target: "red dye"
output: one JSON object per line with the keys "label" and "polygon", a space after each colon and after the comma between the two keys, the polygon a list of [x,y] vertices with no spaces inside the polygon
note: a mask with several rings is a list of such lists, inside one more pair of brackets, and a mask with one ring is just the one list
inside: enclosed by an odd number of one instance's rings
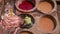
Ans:
{"label": "red dye", "polygon": [[25,10],[29,10],[33,8],[33,6],[30,2],[24,1],[20,4],[19,5],[18,7],[21,9]]}

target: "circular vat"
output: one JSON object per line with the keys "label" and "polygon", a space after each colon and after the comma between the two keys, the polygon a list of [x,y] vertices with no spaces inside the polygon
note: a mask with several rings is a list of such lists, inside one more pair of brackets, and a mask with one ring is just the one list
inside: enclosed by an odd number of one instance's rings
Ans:
{"label": "circular vat", "polygon": [[19,31],[15,34],[34,34],[32,32],[28,31]]}
{"label": "circular vat", "polygon": [[18,0],[18,2],[17,0],[15,4],[17,9],[22,12],[30,12],[35,10],[36,8],[36,0]]}
{"label": "circular vat", "polygon": [[57,8],[56,2],[53,0],[42,0],[38,3],[37,10],[38,10],[43,13],[48,14],[52,13],[53,12],[57,9],[56,6]]}
{"label": "circular vat", "polygon": [[56,18],[50,15],[44,15],[46,16],[41,16],[38,21],[37,25],[37,29],[40,31],[47,33],[50,33],[56,31],[57,27],[57,23],[58,25]]}
{"label": "circular vat", "polygon": [[35,20],[32,15],[28,14],[19,14],[21,15],[17,15],[22,18],[23,22],[20,24],[20,28],[24,28],[22,29],[27,28],[28,29],[32,27],[35,22]]}

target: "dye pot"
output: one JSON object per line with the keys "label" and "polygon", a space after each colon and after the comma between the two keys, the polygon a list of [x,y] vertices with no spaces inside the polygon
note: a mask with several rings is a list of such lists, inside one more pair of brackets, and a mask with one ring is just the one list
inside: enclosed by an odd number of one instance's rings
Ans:
{"label": "dye pot", "polygon": [[21,15],[17,15],[22,18],[23,22],[24,23],[20,24],[20,28],[24,28],[22,29],[27,28],[28,29],[32,27],[35,22],[35,20],[32,15],[28,14],[19,14]]}
{"label": "dye pot", "polygon": [[53,0],[43,0],[38,3],[37,10],[40,10],[38,11],[46,14],[49,14],[53,12],[57,9],[57,5],[55,1]]}
{"label": "dye pot", "polygon": [[57,27],[57,23],[58,25],[56,18],[50,15],[44,15],[46,16],[41,16],[38,21],[39,22],[35,24],[37,24],[37,29],[41,31],[46,33],[50,33],[56,31]]}
{"label": "dye pot", "polygon": [[34,34],[32,32],[28,31],[21,31],[16,34]]}
{"label": "dye pot", "polygon": [[22,1],[24,0],[20,1],[22,0],[18,1],[17,0],[16,4],[15,4],[17,9],[22,12],[30,12],[35,10],[36,8],[36,1],[34,0],[26,0]]}

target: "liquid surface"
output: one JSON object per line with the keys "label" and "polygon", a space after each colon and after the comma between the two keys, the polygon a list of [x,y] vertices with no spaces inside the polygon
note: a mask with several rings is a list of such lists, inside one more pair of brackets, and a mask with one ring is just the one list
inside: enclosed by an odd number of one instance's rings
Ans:
{"label": "liquid surface", "polygon": [[25,10],[29,10],[33,8],[33,5],[29,2],[25,1],[21,3],[21,5],[20,3],[18,7],[21,9]]}
{"label": "liquid surface", "polygon": [[38,6],[38,9],[42,11],[43,12],[50,12],[52,9],[52,5],[50,3],[46,2],[40,2]]}
{"label": "liquid surface", "polygon": [[42,30],[43,31],[47,32],[51,32],[52,31],[54,27],[53,22],[51,19],[47,18],[40,18],[40,19],[38,23],[38,28]]}

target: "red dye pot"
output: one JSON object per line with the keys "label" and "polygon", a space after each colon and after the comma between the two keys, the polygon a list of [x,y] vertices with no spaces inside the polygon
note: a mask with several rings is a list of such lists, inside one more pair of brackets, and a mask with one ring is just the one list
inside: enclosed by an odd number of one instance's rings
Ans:
{"label": "red dye pot", "polygon": [[33,8],[33,6],[30,2],[26,1],[23,1],[22,3],[18,5],[19,9],[25,10],[29,10]]}

